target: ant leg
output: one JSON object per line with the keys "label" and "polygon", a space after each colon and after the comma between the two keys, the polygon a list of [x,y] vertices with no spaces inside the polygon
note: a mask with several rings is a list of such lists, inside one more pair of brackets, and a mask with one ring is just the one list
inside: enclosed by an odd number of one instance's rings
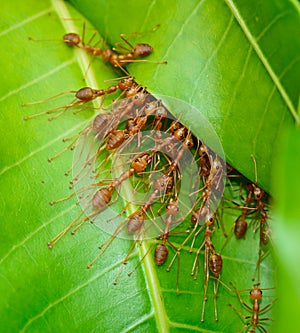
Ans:
{"label": "ant leg", "polygon": [[57,242],[75,225],[78,223],[77,220],[83,213],[83,211],[80,211],[69,225],[66,227],[57,235],[47,243],[49,249],[52,249]]}
{"label": "ant leg", "polygon": [[137,32],[124,34],[124,33],[120,35],[120,38],[132,49],[134,49],[134,45],[133,47],[132,45],[126,38],[125,40],[125,36],[136,36],[149,33],[155,32],[160,26],[160,24],[157,24],[155,27],[148,31],[144,32]]}
{"label": "ant leg", "polygon": [[102,255],[107,249],[111,244],[113,241],[117,236],[122,229],[127,225],[127,221],[125,220],[114,232],[112,236],[111,234],[111,237],[102,243],[99,247],[99,249],[102,249],[100,253],[87,265],[87,267],[89,270]]}
{"label": "ant leg", "polygon": [[[180,252],[168,239],[166,240],[168,243],[174,250],[175,251],[178,258],[178,262],[176,278],[176,290],[178,295],[180,295],[179,283],[180,269]],[[169,272],[168,268],[167,267],[166,271]]]}
{"label": "ant leg", "polygon": [[154,61],[146,59],[134,59],[126,60],[128,59],[124,59],[119,61],[122,65],[123,62],[124,64],[129,63],[145,63],[162,64],[167,64],[167,61]]}
{"label": "ant leg", "polygon": [[237,293],[240,303],[248,310],[251,312],[252,312],[252,308],[248,305],[245,303],[240,294],[239,290],[237,290],[235,285],[230,281],[229,283],[231,284],[234,289],[233,291]]}
{"label": "ant leg", "polygon": [[219,286],[220,278],[219,276],[216,282],[215,278],[214,281],[214,305],[215,319],[216,323],[218,320],[217,303],[217,295]]}
{"label": "ant leg", "polygon": [[139,261],[138,263],[131,272],[128,273],[128,276],[131,276],[141,264],[142,262],[153,248],[156,243],[154,242],[147,250],[145,254],[143,256]]}
{"label": "ant leg", "polygon": [[130,255],[137,242],[139,237],[137,237],[132,244],[128,252],[127,253],[127,254],[123,261],[121,266],[120,267],[118,272],[113,283],[115,285],[117,285],[118,280],[121,273],[124,267],[127,263]]}
{"label": "ant leg", "polygon": [[208,246],[206,245],[205,244],[204,262],[204,290],[202,306],[201,322],[203,323],[204,321],[205,307],[207,300],[207,293],[209,278],[208,258]]}

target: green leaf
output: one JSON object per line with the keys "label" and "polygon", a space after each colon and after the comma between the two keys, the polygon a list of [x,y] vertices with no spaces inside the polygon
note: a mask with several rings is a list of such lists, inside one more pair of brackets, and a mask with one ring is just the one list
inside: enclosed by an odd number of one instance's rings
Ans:
{"label": "green leaf", "polygon": [[[152,60],[168,60],[168,65],[135,64],[128,66],[131,73],[152,92],[179,98],[195,106],[211,122],[220,138],[228,162],[246,176],[255,181],[251,153],[256,157],[260,185],[270,192],[270,181],[271,163],[278,134],[285,127],[300,122],[299,115],[296,111],[299,97],[299,90],[297,86],[300,71],[299,52],[300,48],[299,31],[299,3],[292,1],[257,0],[253,2],[241,0],[177,1],[161,1],[157,2],[147,1],[132,2],[119,0],[111,2],[100,0],[83,1],[71,0],[103,35],[109,38],[112,43],[119,41],[119,34],[137,31],[148,31],[159,22],[161,26],[155,33],[138,37],[139,41],[149,42],[155,49]],[[193,126],[193,122],[186,120],[186,125],[192,128],[196,134],[201,135],[201,131]],[[180,110],[172,110],[176,116],[182,116]]]}
{"label": "green leaf", "polygon": [[[196,282],[190,275],[194,257],[186,251],[182,251],[180,275],[180,297],[176,292],[176,266],[167,274],[164,266],[156,268],[151,255],[147,256],[140,268],[129,279],[126,274],[132,270],[150,245],[145,242],[136,248],[116,287],[112,283],[130,246],[129,242],[117,239],[93,269],[85,269],[86,265],[98,253],[97,246],[109,236],[94,226],[87,223],[74,237],[67,235],[50,251],[45,244],[76,216],[78,209],[73,200],[51,207],[49,201],[68,195],[68,179],[63,174],[71,166],[72,152],[67,152],[50,164],[46,160],[65,147],[61,140],[81,130],[94,113],[90,110],[74,115],[69,111],[53,122],[48,122],[44,116],[24,122],[22,117],[69,103],[72,97],[66,95],[41,104],[21,108],[21,103],[37,101],[67,90],[76,90],[87,84],[99,88],[104,86],[103,80],[114,78],[116,74],[99,60],[94,62],[84,84],[82,77],[89,61],[82,50],[74,50],[59,42],[29,42],[28,36],[45,39],[60,39],[63,34],[70,31],[76,22],[62,19],[81,16],[62,1],[45,1],[30,0],[16,7],[12,1],[2,5],[0,41],[1,49],[2,84],[0,88],[0,115],[2,132],[0,173],[1,179],[1,222],[0,277],[0,327],[6,332],[92,332],[227,332],[238,331],[243,324],[239,317],[227,305],[231,303],[242,312],[249,315],[241,306],[235,293],[231,293],[221,284],[218,296],[219,323],[214,323],[213,289],[211,280],[204,324],[200,324],[203,293],[203,252],[200,256],[200,269]],[[121,32],[144,31],[161,22],[161,28],[146,37],[155,49],[152,60],[163,60],[173,40],[182,43],[180,27],[193,27],[183,23],[180,13],[192,19],[199,11],[211,6],[204,3],[189,3],[184,6],[163,4],[170,14],[153,14],[154,7],[150,2],[126,3],[97,3],[91,1],[84,3],[85,14],[96,22],[97,14],[104,15],[100,29],[112,42],[117,41]],[[189,86],[198,87],[194,84],[196,72],[190,70],[197,57],[191,51],[199,51],[199,37],[191,40],[190,60],[178,52],[168,53],[168,66],[146,64],[142,67],[136,65],[129,67],[140,82],[148,86],[151,91],[174,95],[188,101],[187,85],[172,84],[185,79],[175,68],[183,67]],[[221,278],[226,285],[231,280],[241,289],[249,289],[257,257],[258,235],[249,232],[246,240],[231,240],[222,253],[224,264]],[[208,79],[210,89],[201,86],[205,109],[212,113],[209,118],[219,132],[223,127],[217,123],[220,116],[216,107],[222,106],[217,87],[222,91],[219,79],[223,74],[225,97],[235,81],[234,77],[228,78],[228,69],[225,73],[211,71]],[[293,123],[287,104],[269,76],[257,67],[258,73],[256,77],[269,78],[263,85],[268,92],[274,90],[269,101],[287,123]],[[271,255],[262,264],[262,286],[272,287],[274,270]],[[259,180],[267,186],[268,181],[261,165],[268,165],[270,153],[261,156],[254,150],[259,166]],[[248,146],[248,151],[230,159],[253,173],[249,157],[252,150]],[[222,22],[226,25],[226,16],[222,14],[219,28],[202,41],[209,42],[206,55],[212,54],[210,46],[215,45]],[[215,248],[220,249],[224,241],[221,230],[216,230],[214,240]],[[226,229],[230,229],[235,218],[233,213],[226,213],[224,221]],[[228,158],[230,149],[224,143],[233,144],[233,140],[224,138],[229,131],[227,127],[222,139]],[[262,300],[266,304],[273,300],[274,290]],[[259,116],[256,106],[265,105],[259,98],[253,107]],[[261,148],[268,150],[272,141],[268,139]],[[172,24],[178,30],[167,32],[167,27]],[[215,16],[213,12],[203,17],[209,20]],[[232,74],[238,75],[239,68],[237,64]],[[225,98],[228,110],[228,100],[235,104],[235,99]],[[232,46],[227,39],[225,44],[232,52]],[[268,129],[263,128],[258,134],[263,136]],[[292,97],[288,86],[283,89]],[[236,153],[241,151],[238,146],[233,146]],[[235,96],[241,95],[237,86]],[[207,58],[201,57],[204,67]],[[197,105],[196,98],[189,101]],[[276,126],[277,113],[272,128]],[[236,20],[230,14],[228,20]],[[249,305],[247,294],[243,295]],[[199,85],[204,77],[199,76]],[[272,317],[272,312],[267,312],[267,316]],[[243,139],[239,136],[238,143]]]}
{"label": "green leaf", "polygon": [[294,263],[295,255],[300,252],[299,245],[300,230],[299,226],[300,212],[299,207],[300,187],[299,172],[297,166],[300,161],[300,134],[299,130],[291,130],[285,132],[281,139],[281,152],[278,156],[277,162],[277,166],[273,181],[274,191],[279,194],[276,203],[276,217],[274,229],[276,252],[278,256],[278,263],[280,268],[278,282],[278,292],[280,299],[276,314],[280,313],[279,319],[276,325],[276,332],[288,331],[293,333],[300,324],[299,318],[297,310],[300,306],[299,299],[300,292],[299,287],[300,270],[298,265]]}

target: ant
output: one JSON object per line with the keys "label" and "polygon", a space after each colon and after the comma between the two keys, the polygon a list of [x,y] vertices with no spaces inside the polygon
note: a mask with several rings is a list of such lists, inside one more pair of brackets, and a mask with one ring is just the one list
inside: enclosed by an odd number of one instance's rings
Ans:
{"label": "ant", "polygon": [[[199,264],[198,259],[200,252],[204,246],[204,293],[203,298],[201,318],[201,322],[204,322],[205,306],[207,299],[207,294],[209,279],[210,278],[209,274],[210,270],[215,276],[214,283],[214,303],[215,321],[218,321],[217,304],[216,305],[218,288],[220,280],[220,274],[223,266],[222,257],[219,253],[216,252],[212,243],[211,238],[213,231],[211,228],[215,221],[215,215],[207,214],[205,221],[205,225],[204,240],[198,249],[196,253],[196,257],[194,262],[191,275],[195,275],[196,279]],[[195,268],[196,270],[196,276],[195,273]]]}
{"label": "ant", "polygon": [[[102,48],[98,47],[99,41],[92,45],[91,44],[96,35],[96,31],[86,43],[85,40],[85,23],[83,21],[82,36],[74,32],[65,34],[63,37],[63,42],[72,47],[77,47],[82,49],[93,57],[97,57],[101,56],[104,62],[108,62],[114,67],[122,67],[125,63],[140,62],[152,62],[151,60],[137,59],[138,58],[143,58],[149,55],[153,52],[153,48],[150,44],[140,43],[134,46],[124,37],[130,35],[135,35],[148,33],[156,31],[160,26],[158,23],[153,29],[148,32],[137,33],[127,34],[121,34],[120,37],[127,46],[126,48],[119,43],[115,44],[120,48]],[[29,37],[30,40],[37,41],[61,41],[59,40],[42,40],[36,39]],[[168,62],[164,61],[162,62],[154,62],[158,64],[165,64]],[[87,70],[90,66],[89,63]]]}
{"label": "ant", "polygon": [[268,218],[267,211],[265,207],[266,205],[263,199],[267,196],[264,190],[260,188],[257,184],[257,170],[256,161],[254,156],[252,153],[251,157],[253,161],[254,165],[255,175],[255,184],[249,181],[248,185],[249,193],[252,192],[254,197],[255,203],[255,208],[256,214],[254,218],[256,224],[254,226],[254,233],[259,226],[259,244],[258,257],[255,270],[252,279],[254,282],[256,273],[257,272],[258,281],[260,281],[260,263],[263,256],[262,254],[263,246],[267,244],[269,237],[269,228],[270,230],[269,224],[267,220]]}
{"label": "ant", "polygon": [[[93,194],[92,200],[86,204],[83,209],[85,209],[91,203],[93,211],[85,217],[78,220],[78,219],[83,213],[83,211],[79,213],[71,223],[62,231],[58,235],[48,242],[48,246],[51,250],[53,247],[64,235],[67,232],[73,227],[77,225],[75,229],[72,230],[72,235],[88,220],[94,217],[101,212],[106,209],[111,202],[113,193],[115,189],[121,185],[124,181],[130,177],[135,173],[140,174],[145,170],[151,159],[150,159],[148,154],[142,154],[142,155],[134,159],[131,164],[131,168],[129,170],[125,171],[117,178],[111,181],[109,185],[97,190],[95,194]],[[67,199],[71,196],[66,197],[66,198],[51,202],[52,205],[65,199]],[[100,184],[99,182],[93,186],[99,186]],[[88,194],[86,198],[90,196]]]}
{"label": "ant", "polygon": [[162,173],[162,176],[154,180],[153,183],[154,190],[146,201],[141,208],[137,210],[133,213],[120,225],[119,225],[110,238],[98,247],[103,250],[88,264],[87,268],[90,269],[103,253],[104,253],[124,227],[127,226],[127,230],[128,234],[133,234],[137,233],[136,238],[125,257],[113,283],[116,286],[119,277],[123,268],[127,263],[132,250],[137,241],[141,236],[143,225],[145,229],[145,223],[147,212],[153,204],[162,193],[166,193],[171,190],[173,185],[172,178]]}
{"label": "ant", "polygon": [[232,234],[233,233],[234,233],[236,238],[239,239],[244,238],[248,228],[248,224],[246,221],[247,218],[252,209],[250,205],[253,199],[253,188],[250,182],[246,185],[247,192],[248,192],[243,205],[241,208],[242,209],[241,213],[236,219],[222,247],[222,249],[224,249],[228,242]]}
{"label": "ant", "polygon": [[[136,90],[136,94],[138,92],[137,85],[132,77],[127,77],[119,80],[118,85],[113,85],[105,89],[94,89],[90,87],[84,87],[76,91],[72,90],[65,91],[45,99],[38,101],[31,102],[27,103],[22,103],[21,106],[25,106],[43,103],[63,95],[71,93],[75,95],[75,99],[68,104],[64,106],[59,107],[28,116],[23,117],[25,121],[45,114],[50,114],[60,110],[57,114],[48,118],[49,121],[51,121],[63,114],[69,109],[77,106],[81,106],[98,98],[99,97],[104,97],[115,92],[119,89],[126,94],[127,98],[130,90],[131,92],[134,86]],[[72,113],[77,113],[83,109],[78,110]],[[132,91],[130,95],[133,95]],[[103,103],[102,99],[101,106]]]}
{"label": "ant", "polygon": [[[166,244],[168,244],[175,251],[178,256],[177,277],[176,282],[176,286],[177,294],[180,295],[179,284],[180,262],[180,254],[178,250],[171,242],[168,238],[172,234],[177,234],[190,231],[188,230],[177,232],[170,232],[172,225],[180,223],[183,219],[173,221],[174,217],[178,214],[180,209],[178,203],[178,199],[172,199],[167,203],[166,210],[167,215],[166,219],[163,219],[159,212],[162,209],[159,209],[158,213],[163,221],[165,226],[163,230],[156,224],[155,219],[152,221],[161,232],[161,233],[156,239],[161,241],[160,244],[153,243],[148,249],[144,255],[139,262],[129,274],[128,272],[128,276],[130,276],[134,273],[137,268],[156,244],[154,252],[154,260],[157,266],[161,266],[166,262],[169,252],[169,250]],[[168,272],[171,270],[167,269],[167,271]]]}
{"label": "ant", "polygon": [[272,319],[267,317],[263,318],[260,318],[260,315],[270,308],[274,301],[268,304],[262,308],[260,308],[260,303],[263,297],[263,293],[259,283],[252,286],[250,293],[250,299],[253,303],[252,307],[245,303],[240,295],[240,291],[236,289],[236,288],[232,282],[230,282],[238,296],[239,300],[243,307],[252,313],[252,315],[245,315],[239,311],[231,304],[228,305],[241,317],[247,321],[243,326],[238,332],[240,332],[246,328],[248,333],[256,333],[256,328],[263,332],[267,333],[267,330],[263,327],[262,322],[267,321]]}

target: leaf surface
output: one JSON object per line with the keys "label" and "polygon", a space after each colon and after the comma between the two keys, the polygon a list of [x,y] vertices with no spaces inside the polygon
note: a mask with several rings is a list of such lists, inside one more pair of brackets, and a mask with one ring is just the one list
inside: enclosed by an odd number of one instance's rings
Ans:
{"label": "leaf surface", "polygon": [[[131,73],[154,94],[156,93],[179,98],[193,105],[211,122],[220,138],[228,162],[246,176],[254,181],[254,171],[251,154],[257,159],[258,181],[266,190],[270,192],[270,182],[271,162],[276,148],[275,144],[282,129],[300,121],[297,111],[299,96],[298,80],[300,71],[299,4],[295,1],[275,1],[271,0],[250,2],[242,0],[207,1],[197,0],[186,2],[176,1],[171,4],[167,1],[154,2],[150,1],[129,2],[121,1],[108,2],[99,0],[85,1],[72,1],[112,44],[119,41],[121,33],[149,31],[159,22],[162,26],[152,34],[138,36],[129,40],[149,42],[155,48],[151,60],[168,61],[168,65],[134,64],[128,66]],[[173,110],[174,115],[181,117],[194,132],[201,137],[201,130],[195,127],[191,119],[185,119],[180,110]]]}
{"label": "leaf surface", "polygon": [[280,299],[276,313],[279,319],[276,328],[276,332],[280,332],[284,330],[294,331],[299,325],[299,317],[297,311],[299,307],[299,296],[300,292],[298,283],[300,275],[300,271],[298,265],[294,265],[293,261],[296,253],[299,253],[299,239],[300,235],[299,222],[300,214],[299,205],[300,189],[298,169],[294,167],[299,163],[300,155],[300,147],[299,143],[300,135],[299,130],[294,129],[285,132],[280,141],[281,149],[281,153],[278,157],[278,164],[275,170],[273,181],[274,190],[278,193],[278,197],[275,207],[275,216],[276,216],[274,229],[276,253],[278,254],[278,264],[280,268],[278,282],[278,292]]}
{"label": "leaf surface", "polygon": [[[41,104],[21,108],[21,103],[40,100],[67,90],[76,90],[85,85],[103,87],[103,81],[117,76],[110,68],[95,60],[84,84],[82,77],[89,61],[80,50],[74,50],[59,42],[29,42],[28,36],[45,39],[60,39],[63,34],[71,31],[73,22],[62,18],[79,18],[79,14],[63,2],[30,0],[16,8],[13,3],[6,2],[2,7],[2,21],[0,34],[2,77],[3,83],[0,88],[0,116],[2,129],[0,173],[1,179],[1,208],[0,291],[0,326],[6,332],[75,332],[227,332],[238,331],[242,324],[238,316],[228,306],[229,301],[243,312],[235,293],[231,293],[221,284],[218,297],[219,323],[214,322],[212,280],[210,284],[204,324],[200,323],[203,293],[203,255],[201,251],[199,274],[196,281],[190,275],[195,256],[188,253],[188,248],[182,252],[180,275],[180,297],[175,291],[176,265],[166,274],[165,266],[157,268],[149,254],[139,269],[129,278],[125,275],[134,267],[150,245],[145,242],[134,252],[117,285],[111,284],[130,246],[127,241],[117,239],[93,269],[85,269],[88,262],[98,253],[97,246],[109,236],[88,223],[73,237],[66,235],[51,252],[45,244],[76,216],[78,209],[73,200],[51,207],[49,201],[68,195],[68,180],[63,174],[71,166],[72,152],[67,152],[50,164],[46,160],[66,146],[60,140],[81,130],[94,113],[89,109],[74,116],[70,111],[50,123],[43,116],[24,122],[24,116],[69,103],[72,97],[68,95]],[[120,32],[145,31],[159,22],[161,26],[157,32],[144,36],[156,49],[151,59],[169,61],[168,66],[148,64],[128,66],[140,82],[145,83],[150,91],[176,96],[197,105],[199,85],[205,76],[209,86],[201,86],[202,95],[201,106],[219,133],[223,128],[218,121],[221,116],[216,105],[222,105],[219,92],[224,90],[228,110],[230,85],[239,75],[240,65],[233,71],[234,77],[229,79],[222,60],[219,72],[211,69],[209,76],[194,72],[197,55],[190,52],[200,52],[204,72],[215,61],[211,46],[217,46],[222,25],[236,30],[234,16],[225,4],[220,7],[228,11],[213,34],[209,33],[204,41],[208,42],[205,59],[198,43],[202,40],[195,35],[192,41],[193,48],[186,42],[191,56],[189,60],[181,54],[183,38],[192,28],[197,14],[210,21],[215,14],[207,3],[189,2],[183,9],[178,2],[170,7],[162,1],[160,11],[168,8],[169,15],[155,14],[153,2],[139,2],[135,4],[90,2],[82,2],[82,10],[111,42],[118,41]],[[257,255],[258,234],[249,233],[245,241],[232,240],[222,253],[224,264],[222,282],[234,281],[240,289],[249,289]],[[282,119],[293,124],[291,113],[268,74],[256,68],[254,60],[254,69],[268,77],[272,84],[264,83],[271,103],[275,94]],[[269,255],[263,263],[263,284],[268,287],[273,286],[273,267],[272,260]],[[224,240],[221,230],[216,230],[214,240],[216,248],[220,249]],[[227,231],[231,228],[235,216],[230,213],[224,221]],[[233,145],[236,153],[241,150],[225,137],[228,127],[221,138],[229,159],[225,141]],[[269,164],[268,155],[256,155],[259,163]],[[242,101],[236,102],[236,97],[242,93],[237,88],[231,105],[242,106]],[[259,168],[259,177],[263,184],[268,184],[266,175]],[[292,87],[287,79],[286,94],[292,96]],[[196,79],[191,96],[185,92]],[[172,21],[176,32],[165,29]],[[222,74],[225,82],[219,91],[219,81]],[[230,49],[229,39],[225,42],[217,50],[223,49],[223,45]],[[248,154],[247,168],[253,170]],[[272,293],[263,301],[267,304],[272,298]],[[296,103],[296,97],[290,97],[292,103]],[[173,83],[184,82],[182,87]],[[104,20],[96,17],[100,12]],[[131,15],[139,19],[131,20]],[[80,32],[81,22],[77,22]],[[249,52],[249,60],[254,51]],[[245,293],[245,301],[250,304]],[[243,153],[239,158],[243,161]]]}

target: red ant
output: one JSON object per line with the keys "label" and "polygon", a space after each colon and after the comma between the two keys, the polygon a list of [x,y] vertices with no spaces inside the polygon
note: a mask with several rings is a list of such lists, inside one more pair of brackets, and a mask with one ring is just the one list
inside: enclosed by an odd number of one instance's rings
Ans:
{"label": "red ant", "polygon": [[[135,173],[139,174],[145,170],[151,159],[150,159],[148,154],[142,154],[142,155],[133,160],[131,164],[131,168],[129,170],[125,171],[117,178],[111,181],[109,185],[98,190],[96,192],[93,196],[92,200],[83,207],[86,208],[91,202],[93,210],[94,211],[82,219],[77,220],[82,214],[84,212],[80,212],[70,224],[66,228],[50,241],[48,243],[48,247],[51,249],[64,235],[67,232],[74,226],[77,225],[75,229],[71,233],[73,234],[89,219],[94,217],[102,211],[107,208],[111,201],[114,190],[123,182],[130,177]],[[50,204],[53,204],[69,198],[70,196],[53,202]],[[93,186],[99,186],[100,184],[99,182]]]}
{"label": "red ant", "polygon": [[253,199],[252,197],[253,195],[253,188],[252,186],[249,182],[246,186],[248,192],[246,198],[244,199],[244,203],[242,207],[242,211],[241,213],[236,219],[231,230],[228,235],[222,247],[222,249],[224,249],[228,242],[233,232],[234,232],[235,236],[237,239],[244,238],[248,227],[248,223],[246,221],[247,218],[249,213],[252,209],[250,205]]}
{"label": "red ant", "polygon": [[209,270],[213,273],[216,279],[214,279],[214,301],[215,321],[218,321],[217,305],[216,303],[217,299],[217,295],[220,278],[220,274],[223,266],[221,254],[216,253],[211,240],[211,238],[213,231],[211,228],[215,221],[215,215],[207,215],[205,222],[205,227],[204,240],[198,249],[196,253],[196,257],[194,262],[191,275],[195,275],[195,268],[197,272],[199,263],[198,259],[200,252],[204,246],[204,291],[202,307],[201,322],[204,322],[205,306],[207,299],[207,292],[209,280]]}
{"label": "red ant", "polygon": [[255,184],[250,181],[247,185],[249,193],[253,193],[254,198],[255,202],[255,206],[254,209],[256,212],[255,216],[253,220],[258,221],[254,227],[254,233],[259,226],[259,244],[258,257],[255,270],[252,279],[254,281],[257,270],[258,280],[260,282],[260,264],[262,257],[262,251],[263,245],[267,244],[269,237],[269,224],[267,220],[268,216],[265,208],[266,204],[263,200],[266,196],[266,194],[264,190],[260,188],[257,184],[257,172],[256,161],[253,155],[251,155],[254,164],[255,176]]}
{"label": "red ant", "polygon": [[[166,243],[171,246],[178,256],[177,277],[176,286],[177,294],[180,295],[179,284],[180,260],[180,254],[178,250],[167,238],[172,234],[177,234],[182,232],[170,232],[170,229],[173,224],[177,224],[182,221],[182,219],[173,221],[174,216],[176,216],[179,212],[178,200],[171,199],[167,204],[166,209],[167,216],[165,220],[163,220],[165,227],[163,231],[156,223],[155,220],[151,220],[156,226],[162,232],[160,236],[155,239],[161,240],[161,243],[156,245],[154,252],[154,260],[157,266],[163,265],[167,259],[169,252],[168,248],[166,245]],[[151,250],[156,243],[153,243],[148,249],[144,255],[139,262],[129,274],[128,272],[128,276],[131,276],[133,273],[145,258]],[[185,230],[184,232],[189,232],[189,230]],[[169,269],[166,270],[169,272]]]}
{"label": "red ant", "polygon": [[[118,85],[113,85],[105,89],[95,89],[87,87],[82,88],[77,91],[71,90],[62,92],[58,94],[45,99],[44,100],[26,103],[22,103],[21,106],[33,105],[43,103],[58,97],[65,94],[71,93],[75,94],[75,99],[70,103],[64,106],[59,107],[42,112],[28,116],[24,117],[24,120],[28,120],[44,114],[50,114],[60,110],[62,110],[57,114],[47,119],[50,121],[65,113],[69,109],[76,106],[81,106],[85,104],[94,100],[99,97],[103,97],[107,95],[115,92],[119,89],[125,93],[128,98],[129,92],[134,86],[137,94],[137,85],[134,81],[132,77],[126,77],[128,78],[119,80]],[[77,113],[80,111],[76,111],[73,113]]]}
{"label": "red ant", "polygon": [[[63,41],[69,46],[81,48],[93,57],[97,56],[101,56],[105,62],[109,62],[113,67],[122,67],[124,64],[132,62],[151,62],[150,60],[138,59],[136,58],[142,58],[147,56],[151,54],[153,50],[152,46],[148,44],[142,43],[136,44],[134,47],[124,36],[131,35],[135,35],[147,33],[147,32],[139,33],[125,34],[121,34],[120,37],[127,45],[129,49],[123,46],[119,43],[115,44],[120,47],[120,49],[114,48],[104,48],[104,49],[97,47],[99,41],[93,45],[91,45],[92,41],[96,35],[96,31],[87,42],[84,41],[85,37],[85,23],[83,21],[82,36],[76,33],[68,33],[63,36]],[[42,40],[36,39],[29,37],[30,40],[37,41],[58,41],[56,40]],[[157,30],[160,25],[158,24],[151,30],[149,32],[153,32]],[[153,62],[159,64],[165,64],[168,62],[164,61],[165,62]]]}
{"label": "red ant", "polygon": [[262,290],[259,283],[252,286],[250,293],[250,298],[253,303],[252,307],[245,303],[242,298],[239,291],[237,290],[232,282],[230,282],[235,289],[234,291],[237,293],[239,300],[243,307],[252,313],[252,315],[247,315],[247,316],[243,314],[230,304],[229,305],[238,315],[247,321],[243,326],[238,332],[240,332],[246,328],[248,333],[256,333],[256,328],[263,332],[267,333],[267,330],[263,327],[262,322],[270,320],[272,319],[267,317],[263,318],[260,318],[260,315],[270,308],[274,301],[262,308],[260,308],[260,304],[263,295]]}
{"label": "red ant", "polygon": [[172,186],[172,178],[164,174],[157,179],[155,179],[153,183],[154,189],[147,200],[140,209],[131,214],[121,225],[117,227],[112,236],[98,247],[102,250],[86,268],[91,268],[94,264],[99,258],[107,249],[113,241],[126,225],[128,234],[132,234],[137,233],[136,238],[123,261],[118,273],[115,278],[114,283],[116,285],[121,272],[124,266],[127,262],[133,248],[137,241],[141,237],[142,231],[142,227],[144,226],[148,210],[150,209],[152,205],[162,193],[168,192]]}

